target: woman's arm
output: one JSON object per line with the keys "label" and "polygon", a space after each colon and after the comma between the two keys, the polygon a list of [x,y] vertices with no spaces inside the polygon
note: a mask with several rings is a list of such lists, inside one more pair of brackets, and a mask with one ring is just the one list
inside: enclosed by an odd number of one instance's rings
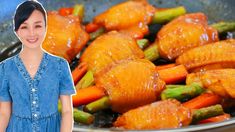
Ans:
{"label": "woman's arm", "polygon": [[73,110],[71,96],[69,95],[60,95],[60,98],[62,106],[62,118],[60,132],[71,132],[73,127],[74,120],[73,119]]}
{"label": "woman's arm", "polygon": [[9,122],[11,114],[11,102],[0,102],[0,125],[1,123],[0,128],[0,132],[5,132]]}

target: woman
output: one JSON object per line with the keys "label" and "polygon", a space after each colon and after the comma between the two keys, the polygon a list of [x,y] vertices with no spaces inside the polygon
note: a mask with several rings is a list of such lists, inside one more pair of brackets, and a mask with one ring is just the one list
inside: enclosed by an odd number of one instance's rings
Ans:
{"label": "woman", "polygon": [[[70,70],[66,60],[56,56],[54,56],[46,52],[41,48],[46,32],[47,19],[45,10],[41,4],[35,1],[25,1],[17,7],[14,18],[14,29],[15,33],[22,43],[23,47],[20,53],[0,63],[0,132],[32,132],[55,132],[59,131],[64,132],[68,132],[72,130],[73,124],[73,120],[71,95],[75,93],[74,85],[72,79]],[[58,111],[58,102],[59,98],[62,104],[62,115]]]}

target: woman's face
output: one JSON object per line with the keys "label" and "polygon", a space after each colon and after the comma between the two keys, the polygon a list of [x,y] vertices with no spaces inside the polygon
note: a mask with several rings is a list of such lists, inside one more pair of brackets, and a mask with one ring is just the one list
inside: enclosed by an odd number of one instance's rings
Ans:
{"label": "woman's face", "polygon": [[24,47],[32,49],[33,48],[39,48],[43,41],[45,37],[46,31],[45,23],[43,14],[39,11],[38,10],[34,10],[28,19],[21,24],[19,28],[16,32]]}

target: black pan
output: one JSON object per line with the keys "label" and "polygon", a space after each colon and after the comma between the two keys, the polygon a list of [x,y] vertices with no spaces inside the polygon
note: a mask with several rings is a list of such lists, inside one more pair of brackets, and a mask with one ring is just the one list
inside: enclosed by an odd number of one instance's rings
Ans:
{"label": "black pan", "polygon": [[[210,24],[224,20],[227,21],[235,21],[235,14],[234,16],[235,8],[235,1],[233,0],[172,0],[149,0],[150,3],[156,7],[173,7],[181,5],[185,6],[188,12],[202,12],[206,14],[208,18]],[[1,0],[0,3],[1,6],[0,11],[0,61],[5,59],[18,53],[21,49],[21,45],[16,37],[13,32],[12,23],[12,18],[15,9],[18,4],[24,0]],[[38,0],[42,2],[46,10],[56,10],[60,7],[72,6],[77,3],[85,4],[85,21],[87,22],[91,21],[93,17],[102,12],[111,6],[123,1],[125,0],[63,0],[50,0],[52,1],[44,0]],[[235,131],[235,116],[231,119],[220,123],[215,123],[204,125],[198,125],[177,129],[165,130],[168,131],[176,131],[180,132],[185,131],[205,131],[222,132],[226,131],[230,132]],[[75,123],[74,127],[74,131],[116,131],[116,129],[103,125],[101,129],[100,124],[106,122],[110,123],[116,115],[111,113],[110,111],[103,111],[103,116],[96,115],[100,117],[93,126],[87,126]],[[233,31],[229,36],[234,36],[235,34]],[[109,113],[105,115],[104,113]]]}

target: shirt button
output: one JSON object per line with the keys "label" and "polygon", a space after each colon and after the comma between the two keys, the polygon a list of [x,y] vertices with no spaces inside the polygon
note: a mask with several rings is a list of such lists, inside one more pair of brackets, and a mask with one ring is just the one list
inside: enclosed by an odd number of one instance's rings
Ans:
{"label": "shirt button", "polygon": [[34,104],[36,104],[36,101],[31,102]]}
{"label": "shirt button", "polygon": [[32,92],[35,92],[36,91],[34,87],[32,90]]}
{"label": "shirt button", "polygon": [[37,117],[37,114],[34,114],[34,117]]}

